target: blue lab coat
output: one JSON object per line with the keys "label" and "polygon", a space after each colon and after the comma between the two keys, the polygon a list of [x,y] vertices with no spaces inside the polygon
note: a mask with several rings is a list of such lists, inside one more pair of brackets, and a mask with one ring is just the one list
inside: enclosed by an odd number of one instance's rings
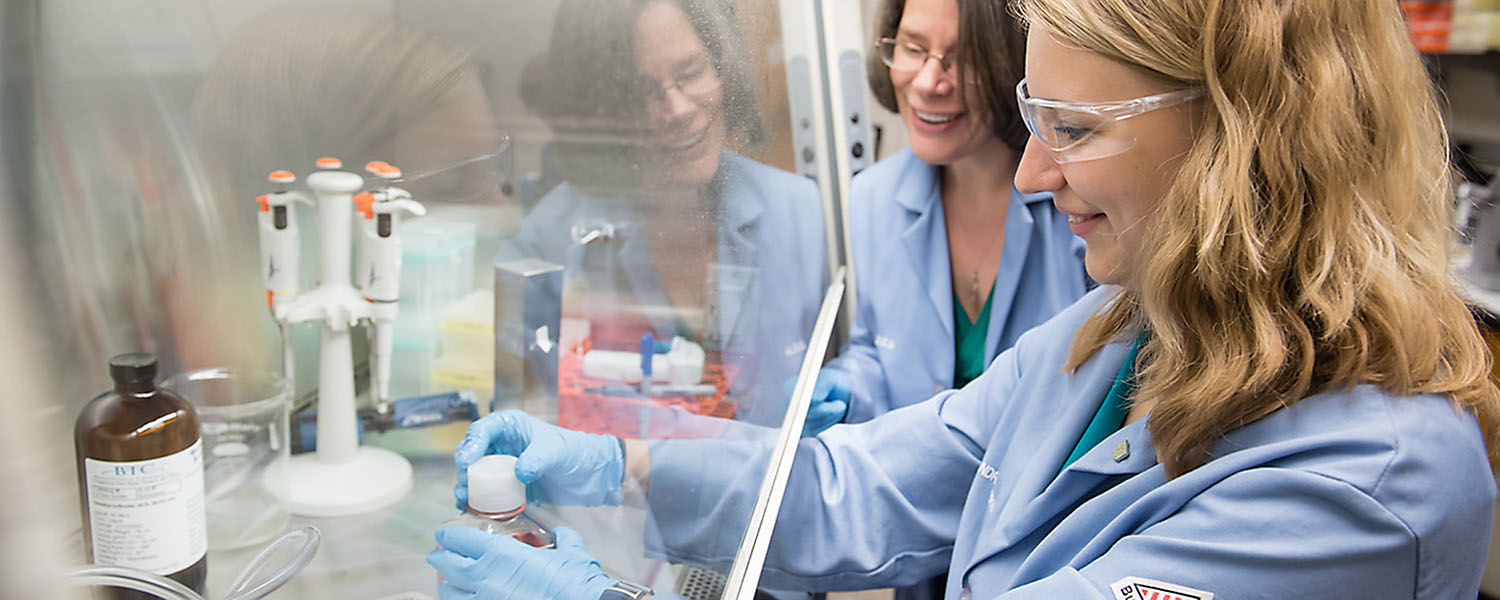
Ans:
{"label": "blue lab coat", "polygon": [[[848,219],[856,286],[857,313],[848,343],[828,367],[847,372],[853,389],[845,422],[862,422],[899,407],[918,402],[953,386],[956,367],[953,290],[946,228],[941,200],[939,168],[920,161],[908,147],[863,171],[853,179]],[[1020,335],[1074,302],[1088,290],[1089,281],[1083,265],[1084,242],[1068,229],[1067,218],[1053,207],[1050,193],[1024,194],[1011,188],[1001,258],[994,282],[994,294],[986,338],[985,365],[1000,352],[1011,347]]]}
{"label": "blue lab coat", "polygon": [[[1021,339],[972,384],[865,423],[839,426],[800,442],[762,582],[827,590],[905,585],[947,569],[949,599],[1115,600],[1110,585],[1133,576],[1213,593],[1217,599],[1278,598],[1474,598],[1483,568],[1497,492],[1476,420],[1441,395],[1397,396],[1368,385],[1314,395],[1226,435],[1211,448],[1212,461],[1168,482],[1156,460],[1145,418],[1124,426],[1059,474],[1061,465],[1104,398],[1127,354],[1129,342],[1109,344],[1072,374],[1062,369],[1075,330],[1115,288],[1100,288]],[[766,443],[666,441],[652,447],[650,546],[657,551],[723,566],[732,560],[733,545],[716,540],[718,516],[750,511],[763,474],[759,469],[704,469],[702,465],[763,464]]]}
{"label": "blue lab coat", "polygon": [[[717,261],[711,276],[716,284],[710,299],[717,340],[697,340],[708,350],[721,349],[724,364],[738,369],[729,393],[742,404],[735,418],[765,425],[780,424],[787,402],[781,382],[797,375],[828,281],[822,205],[816,185],[808,179],[724,151],[714,185],[718,188]],[[568,283],[610,292],[607,310],[670,306],[642,231],[641,203],[650,199],[630,198],[627,191],[585,190],[571,183],[562,183],[546,195],[523,221],[518,235],[501,246],[496,262],[523,257],[537,258],[563,266]],[[595,228],[606,223],[614,225],[614,239],[584,246],[573,242],[574,227]],[[679,333],[672,319],[659,315],[652,319],[656,340],[669,340]]]}

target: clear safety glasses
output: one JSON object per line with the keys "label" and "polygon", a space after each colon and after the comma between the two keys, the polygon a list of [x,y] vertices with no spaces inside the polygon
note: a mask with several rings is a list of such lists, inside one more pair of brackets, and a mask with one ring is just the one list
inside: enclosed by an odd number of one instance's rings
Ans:
{"label": "clear safety glasses", "polygon": [[467,202],[478,198],[497,189],[509,175],[512,158],[510,138],[501,132],[499,142],[495,150],[431,168],[408,172],[398,183],[418,199],[451,202]]}
{"label": "clear safety glasses", "polygon": [[1200,89],[1180,90],[1122,101],[1094,103],[1074,102],[1030,97],[1024,77],[1015,87],[1021,115],[1030,133],[1053,152],[1054,159],[1058,164],[1099,159],[1117,155],[1133,147],[1138,139],[1120,121],[1158,109],[1174,106],[1200,97],[1205,93]]}

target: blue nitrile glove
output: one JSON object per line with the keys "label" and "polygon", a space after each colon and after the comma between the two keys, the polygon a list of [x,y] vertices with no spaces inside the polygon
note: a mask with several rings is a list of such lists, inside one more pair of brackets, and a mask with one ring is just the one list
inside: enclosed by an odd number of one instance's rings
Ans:
{"label": "blue nitrile glove", "polygon": [[[834,425],[842,421],[847,411],[852,389],[847,374],[835,369],[824,368],[819,371],[803,428],[802,437],[812,437]],[[793,377],[784,384],[785,396],[790,397],[797,381]]]}
{"label": "blue nitrile glove", "polygon": [[506,600],[511,599],[542,600],[553,599],[570,600],[599,598],[612,580],[588,553],[579,534],[562,526],[553,530],[556,542],[556,549],[535,548],[508,536],[492,534],[464,526],[447,526],[436,530],[435,537],[441,548],[428,553],[426,560],[442,579],[438,587],[440,600]]}
{"label": "blue nitrile glove", "polygon": [[614,436],[577,432],[546,423],[517,410],[509,410],[490,414],[470,425],[465,438],[454,452],[458,481],[454,491],[459,509],[466,508],[468,499],[467,468],[486,454],[504,454],[518,457],[515,469],[516,478],[527,485],[528,498],[536,502],[590,506],[620,504],[624,459],[619,440]]}

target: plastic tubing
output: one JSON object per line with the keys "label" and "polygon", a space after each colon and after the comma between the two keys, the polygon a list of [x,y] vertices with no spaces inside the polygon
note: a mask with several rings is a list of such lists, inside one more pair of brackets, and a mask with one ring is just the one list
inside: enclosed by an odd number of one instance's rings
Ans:
{"label": "plastic tubing", "polygon": [[[258,600],[272,593],[304,569],[315,557],[320,541],[320,534],[316,528],[308,526],[287,533],[274,541],[255,556],[236,578],[223,600]],[[285,562],[277,562],[278,555],[288,555]]]}
{"label": "plastic tubing", "polygon": [[126,567],[108,566],[89,566],[69,572],[66,577],[66,582],[69,586],[80,587],[106,586],[124,588],[148,594],[167,600],[204,600],[201,596],[183,584],[159,575]]}
{"label": "plastic tubing", "polygon": [[[223,600],[258,600],[272,593],[304,569],[313,559],[320,543],[320,534],[316,528],[309,526],[286,533],[258,553],[238,575]],[[72,587],[86,587],[103,586],[124,588],[145,593],[166,600],[206,600],[202,596],[180,583],[160,575],[125,567],[96,565],[76,569],[66,574],[65,583]],[[284,562],[278,559],[285,556]]]}

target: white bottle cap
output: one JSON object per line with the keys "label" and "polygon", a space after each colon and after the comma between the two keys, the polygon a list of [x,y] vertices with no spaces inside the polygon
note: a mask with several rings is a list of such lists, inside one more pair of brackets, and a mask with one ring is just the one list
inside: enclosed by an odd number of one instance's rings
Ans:
{"label": "white bottle cap", "polygon": [[515,476],[516,457],[505,455],[489,455],[478,460],[468,467],[469,507],[474,510],[487,513],[499,513],[512,512],[525,506],[526,502],[525,486]]}

